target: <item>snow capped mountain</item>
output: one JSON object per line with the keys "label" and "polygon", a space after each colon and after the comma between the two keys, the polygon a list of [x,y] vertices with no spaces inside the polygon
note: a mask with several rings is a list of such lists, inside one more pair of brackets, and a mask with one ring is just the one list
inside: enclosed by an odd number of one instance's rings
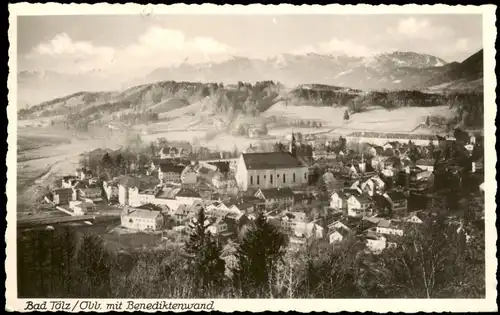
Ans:
{"label": "snow capped mountain", "polygon": [[[398,90],[425,87],[423,83],[443,72],[454,63],[450,64],[438,57],[421,53],[395,51],[366,57],[350,56],[345,54],[325,55],[315,53],[301,54],[281,54],[265,59],[250,58],[242,56],[233,56],[226,60],[195,64],[185,61],[175,66],[156,68],[144,76],[125,81],[124,77],[97,72],[90,72],[78,74],[66,74],[54,72],[24,71],[19,72],[18,79],[21,104],[38,102],[55,97],[81,91],[122,89],[128,87],[162,81],[181,81],[214,82],[228,84],[234,84],[239,81],[250,82],[273,80],[289,86],[296,86],[302,84],[322,84],[348,87],[363,90],[376,90],[383,89]],[[35,96],[37,100],[27,100]]]}

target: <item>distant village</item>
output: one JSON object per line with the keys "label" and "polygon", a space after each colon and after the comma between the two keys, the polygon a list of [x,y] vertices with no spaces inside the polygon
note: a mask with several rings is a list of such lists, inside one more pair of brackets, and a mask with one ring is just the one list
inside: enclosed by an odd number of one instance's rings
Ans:
{"label": "distant village", "polygon": [[482,202],[484,185],[484,152],[482,135],[456,130],[452,134],[441,136],[391,133],[355,132],[345,137],[332,138],[292,133],[284,141],[268,146],[255,144],[240,153],[215,152],[202,156],[194,154],[191,146],[159,140],[141,152],[110,151],[99,149],[82,154],[81,167],[71,174],[62,177],[55,188],[45,198],[45,202],[72,216],[103,215],[109,210],[119,214],[121,225],[117,230],[126,233],[174,233],[181,237],[189,234],[190,224],[201,208],[205,210],[210,232],[223,244],[229,244],[240,237],[258,214],[263,213],[269,221],[289,236],[291,247],[304,244],[310,237],[335,247],[347,238],[355,238],[364,250],[379,253],[390,247],[396,246],[407,229],[422,223],[424,219],[436,215],[436,211],[445,211],[459,227],[464,216],[472,216],[476,219],[484,219],[484,206],[475,213],[458,213],[460,198],[476,199]]}

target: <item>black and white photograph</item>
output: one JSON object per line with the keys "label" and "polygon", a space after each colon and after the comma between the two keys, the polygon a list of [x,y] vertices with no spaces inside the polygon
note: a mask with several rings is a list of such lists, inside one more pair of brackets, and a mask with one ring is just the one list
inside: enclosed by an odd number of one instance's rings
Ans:
{"label": "black and white photograph", "polygon": [[[254,5],[247,8],[182,5],[183,10],[161,6],[121,5],[93,5],[21,4],[11,6],[9,66],[7,220],[7,304],[24,311],[81,310],[112,311],[161,309],[163,300],[205,300],[193,309],[209,310],[230,299],[243,301],[229,306],[234,310],[266,309],[266,301],[302,299],[304,309],[339,307],[333,299],[352,299],[349,310],[395,310],[384,302],[371,309],[362,299],[395,299],[416,311],[431,311],[425,301],[444,301],[441,311],[452,310],[456,302],[476,311],[496,306],[495,151],[495,6],[471,7],[467,10],[448,6],[422,8],[390,6],[379,12],[372,6],[353,6],[347,11],[328,9],[308,12],[308,7]],[[90,301],[57,309],[55,299]],[[285,300],[277,308],[289,311]],[[304,299],[323,299],[317,305]]]}

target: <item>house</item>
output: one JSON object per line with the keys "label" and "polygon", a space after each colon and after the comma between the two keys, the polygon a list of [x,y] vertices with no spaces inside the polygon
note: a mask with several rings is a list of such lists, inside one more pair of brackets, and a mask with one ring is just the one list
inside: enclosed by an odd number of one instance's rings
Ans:
{"label": "house", "polygon": [[180,225],[184,223],[189,217],[192,214],[193,208],[192,206],[184,204],[180,204],[174,212],[173,215],[174,220],[177,225]]}
{"label": "house", "polygon": [[70,188],[58,188],[53,190],[52,191],[53,201],[55,205],[69,204],[70,201],[78,199],[76,197],[76,192],[74,189]]}
{"label": "house", "polygon": [[163,229],[164,219],[163,215],[160,210],[153,205],[144,205],[137,207],[132,207],[126,206],[123,210],[121,214],[121,225],[126,228],[135,230],[144,231],[148,230],[157,231]]}
{"label": "house", "polygon": [[296,187],[308,184],[308,167],[302,164],[296,156],[289,152],[267,152],[265,153],[245,153],[241,154],[237,165],[236,176],[236,180],[240,188],[245,192],[250,188],[258,189],[261,188]]}
{"label": "house", "polygon": [[185,184],[193,185],[197,183],[197,174],[193,166],[192,165],[188,165],[182,170],[181,175],[181,181],[184,185]]}
{"label": "house", "polygon": [[78,188],[77,191],[77,198],[80,200],[91,200],[95,202],[103,200],[102,199],[102,189],[99,187],[85,187],[83,188]]}
{"label": "house", "polygon": [[390,205],[391,209],[393,212],[406,213],[408,204],[407,199],[403,192],[399,191],[389,191],[382,195],[386,198]]}
{"label": "house", "polygon": [[80,178],[76,176],[71,176],[71,175],[69,176],[64,176],[61,181],[61,187],[64,188],[73,188],[77,185],[80,180]]}
{"label": "house", "polygon": [[184,169],[184,167],[180,165],[178,165],[167,163],[163,163],[159,165],[158,178],[162,183],[181,183],[181,176]]}
{"label": "house", "polygon": [[375,228],[375,232],[384,235],[392,235],[403,236],[404,232],[402,227],[400,223],[396,221],[392,220],[389,220],[383,219],[378,222],[378,224]]}
{"label": "house", "polygon": [[372,215],[373,213],[374,202],[372,198],[364,193],[357,196],[353,195],[350,195],[347,200],[347,215],[353,217],[362,217],[368,215]]}
{"label": "house", "polygon": [[193,190],[182,187],[163,187],[157,191],[153,204],[158,205],[163,205],[168,207],[171,209],[177,209],[178,206],[182,204],[187,205],[192,205],[196,202],[201,202],[202,200],[200,194]]}
{"label": "house", "polygon": [[345,193],[341,190],[333,192],[330,198],[330,207],[336,210],[343,210],[347,208],[347,197]]}
{"label": "house", "polygon": [[211,224],[209,225],[207,230],[213,235],[215,236],[219,235],[228,231],[228,225],[226,221],[227,221],[225,217],[212,217],[209,219]]}
{"label": "house", "polygon": [[92,177],[93,175],[92,171],[89,170],[85,168],[81,168],[83,169],[77,169],[76,172],[75,176],[79,179],[82,180],[87,179]]}
{"label": "house", "polygon": [[434,169],[434,166],[436,161],[433,159],[420,159],[416,161],[415,165],[421,169],[425,171],[430,171],[431,173]]}
{"label": "house", "polygon": [[292,212],[286,211],[273,218],[273,216],[268,214],[268,218],[271,218],[270,222],[281,228],[287,232],[292,232],[294,231],[297,224],[302,223],[304,222],[306,218],[306,214],[303,212]]}
{"label": "house", "polygon": [[276,207],[292,207],[294,203],[294,193],[290,188],[284,187],[282,188],[278,188],[260,189],[256,192],[255,196],[265,201],[265,207],[268,209]]}
{"label": "house", "polygon": [[114,181],[103,181],[103,189],[105,193],[106,197],[108,201],[113,201],[118,200],[119,192],[118,182]]}
{"label": "house", "polygon": [[126,175],[125,176],[121,176],[116,179],[118,183],[118,200],[121,205],[140,205],[139,196],[139,191],[140,191],[157,186],[159,184],[159,180],[154,177],[150,176],[144,176],[138,177]]}
{"label": "house", "polygon": [[378,177],[373,177],[361,183],[360,187],[362,191],[366,193],[370,196],[373,196],[374,194],[382,192],[385,186],[385,183],[377,176]]}
{"label": "house", "polygon": [[410,214],[402,220],[404,221],[404,222],[416,224],[422,224],[424,219],[423,213],[421,212],[416,212]]}
{"label": "house", "polygon": [[369,250],[375,254],[380,254],[387,246],[387,241],[386,237],[383,236],[370,231],[368,232],[367,232],[365,236],[366,246]]}
{"label": "house", "polygon": [[146,185],[140,185],[139,187],[129,188],[129,204],[132,206],[138,206],[148,204],[154,204],[155,196],[159,189],[160,188],[153,187]]}
{"label": "house", "polygon": [[96,210],[96,206],[94,203],[75,200],[76,201],[70,201],[69,203],[69,207],[75,214],[76,215],[84,215],[90,212],[95,212]]}
{"label": "house", "polygon": [[314,222],[297,222],[294,227],[294,235],[297,237],[313,238],[318,239],[322,239],[324,234],[324,228],[316,223]]}
{"label": "house", "polygon": [[351,230],[350,229],[346,227],[347,228],[338,228],[331,231],[328,237],[330,245],[331,244],[336,244],[341,242],[347,238],[351,232]]}

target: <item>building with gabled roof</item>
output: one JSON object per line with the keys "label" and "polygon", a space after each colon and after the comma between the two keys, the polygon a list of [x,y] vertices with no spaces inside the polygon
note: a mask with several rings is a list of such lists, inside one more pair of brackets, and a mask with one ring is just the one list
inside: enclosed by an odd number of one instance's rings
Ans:
{"label": "building with gabled roof", "polygon": [[286,186],[282,188],[278,188],[260,189],[256,192],[255,196],[265,201],[266,208],[270,208],[283,206],[288,207],[292,207],[294,203],[294,194],[292,190]]}
{"label": "building with gabled roof", "polygon": [[161,230],[163,227],[164,220],[163,215],[160,210],[154,210],[156,209],[148,206],[148,205],[144,205],[139,207],[133,207],[125,206],[121,214],[121,225],[126,228],[141,231],[150,230],[154,231]]}
{"label": "building with gabled roof", "polygon": [[242,153],[237,163],[236,178],[238,184],[244,192],[250,188],[258,189],[263,188],[294,187],[304,185],[308,183],[308,168],[296,157],[289,152],[268,152],[264,153]]}

